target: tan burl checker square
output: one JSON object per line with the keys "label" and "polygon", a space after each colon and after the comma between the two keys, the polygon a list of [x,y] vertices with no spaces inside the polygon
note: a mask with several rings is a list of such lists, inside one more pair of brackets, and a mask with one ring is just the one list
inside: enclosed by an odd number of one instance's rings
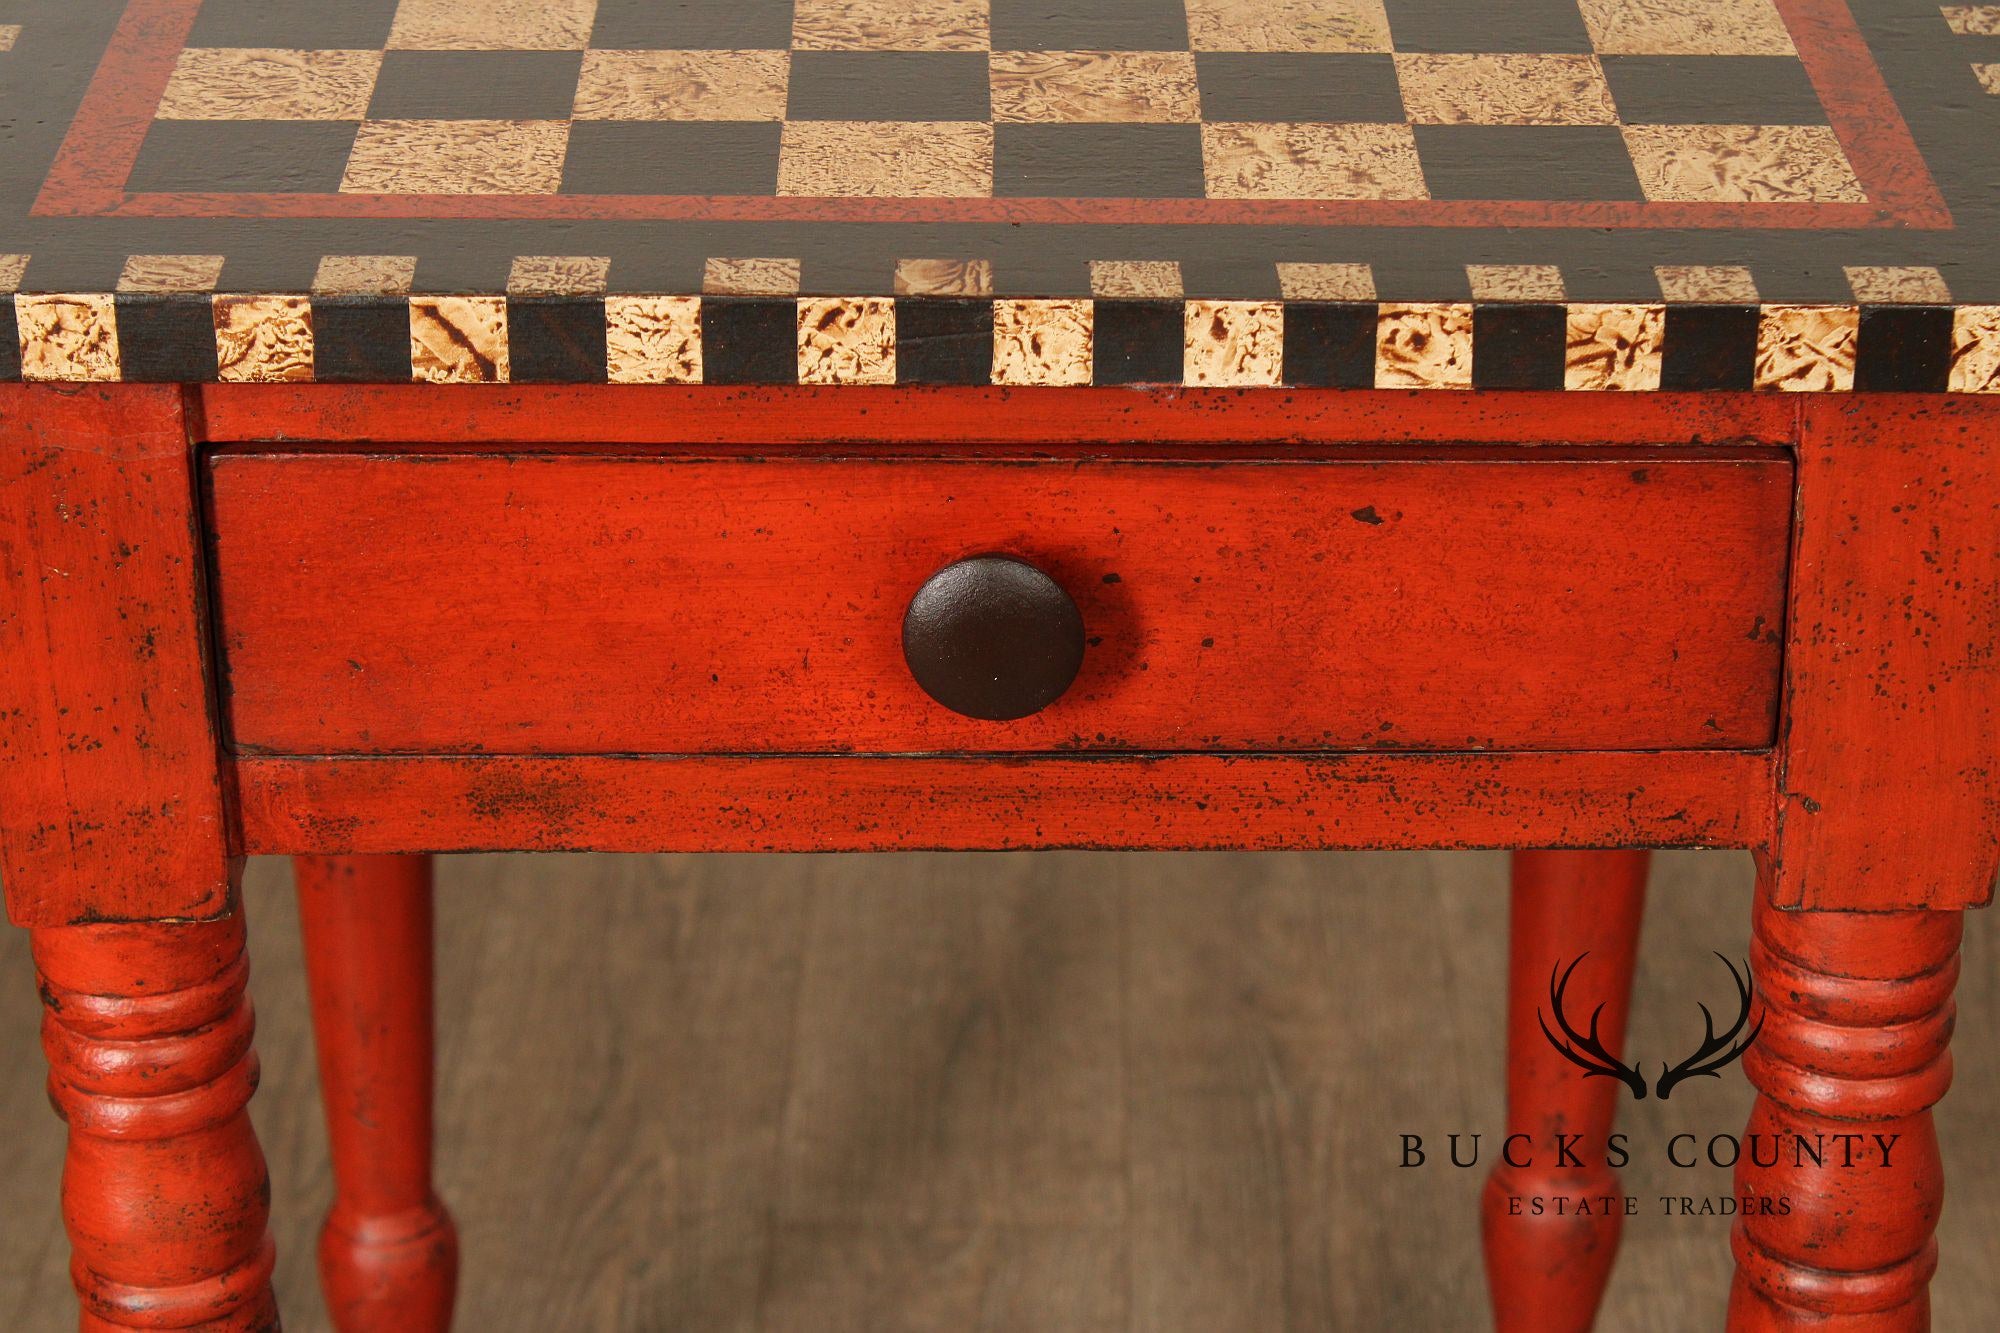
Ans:
{"label": "tan burl checker square", "polygon": [[934,296],[979,297],[990,296],[994,290],[993,266],[990,261],[974,259],[903,259],[894,264],[893,289],[897,296]]}
{"label": "tan burl checker square", "polygon": [[1279,262],[1277,266],[1281,293],[1288,301],[1374,302],[1378,297],[1371,265],[1356,263]]}
{"label": "tan burl checker square", "polygon": [[1007,386],[1078,386],[1091,384],[1094,366],[1094,303],[1088,300],[1001,300],[994,303],[992,383]]}
{"label": "tan burl checker square", "polygon": [[328,295],[392,295],[408,293],[414,285],[417,263],[415,256],[352,255],[326,255],[319,261],[312,289],[314,293]]}
{"label": "tan burl checker square", "polygon": [[445,121],[401,120],[365,122],[359,130],[341,187],[346,192],[401,194],[551,194],[560,189],[569,124],[565,122],[470,120]]}
{"label": "tan burl checker square", "polygon": [[508,382],[511,377],[507,304],[504,298],[479,296],[412,298],[409,304],[410,350],[414,379],[425,382],[471,384]]}
{"label": "tan burl checker square", "polygon": [[1187,301],[1184,310],[1184,383],[1194,387],[1230,387],[1275,386],[1283,382],[1283,308],[1275,302],[1213,301]]}
{"label": "tan burl checker square", "polygon": [[835,298],[803,298],[798,304],[797,378],[800,384],[890,385],[896,383],[896,320],[893,300],[882,298]]}
{"label": "tan burl checker square", "polygon": [[1964,306],[1955,311],[1949,391],[1957,393],[2000,394],[2000,306],[1992,305]]}
{"label": "tan burl checker square", "polygon": [[226,257],[218,255],[136,255],[128,258],[121,273],[117,291],[132,293],[189,293],[213,291],[219,284]]}
{"label": "tan burl checker square", "polygon": [[611,261],[607,256],[519,256],[512,262],[507,287],[508,293],[518,295],[591,295],[604,293],[608,286]]}
{"label": "tan burl checker square", "polygon": [[1606,125],[1618,123],[1618,114],[1602,68],[1596,56],[1503,54],[1399,54],[1395,61],[1408,118],[1415,124],[1462,125]]}
{"label": "tan burl checker square", "polygon": [[1754,377],[1757,389],[1793,392],[1848,392],[1854,388],[1859,332],[1859,312],[1855,306],[1771,305],[1762,309]]}
{"label": "tan burl checker square", "polygon": [[1930,266],[1847,266],[1844,271],[1857,302],[1886,304],[1948,304],[1952,299],[1948,285],[1937,268]]}
{"label": "tan burl checker square", "polygon": [[1651,391],[1660,388],[1665,340],[1665,308],[1658,305],[1577,304],[1569,307],[1566,317],[1565,389],[1572,391]]}
{"label": "tan burl checker square", "polygon": [[587,47],[596,18],[597,0],[399,0],[387,47],[399,50],[580,50]]}
{"label": "tan burl checker square", "polygon": [[1471,305],[1444,303],[1385,305],[1378,311],[1375,377],[1376,387],[1386,389],[1468,390],[1472,388],[1474,311]]}
{"label": "tan burl checker square", "polygon": [[981,122],[793,122],[784,125],[779,168],[779,194],[800,196],[945,197],[984,197],[992,193],[994,133],[992,124]]}
{"label": "tan burl checker square", "polygon": [[1608,55],[1791,55],[1796,51],[1788,29],[1773,0],[1578,0],[1597,53]]}
{"label": "tan burl checker square", "polygon": [[1565,287],[1559,266],[1548,265],[1468,265],[1467,270],[1468,279],[1475,301],[1496,301],[1558,302],[1565,299]]}
{"label": "tan burl checker square", "polygon": [[1212,198],[1263,199],[1421,199],[1429,197],[1414,136],[1408,125],[1371,124],[1261,123],[1204,124],[1203,149],[1207,194]]}
{"label": "tan burl checker square", "polygon": [[1181,266],[1175,261],[1140,261],[1094,260],[1089,264],[1092,293],[1099,298],[1154,299],[1179,299],[1185,293]]}
{"label": "tan burl checker square", "polygon": [[219,381],[257,383],[308,382],[314,377],[314,333],[309,300],[301,296],[216,296],[213,303]]}
{"label": "tan burl checker square", "polygon": [[802,266],[799,260],[791,258],[756,257],[733,258],[711,257],[705,261],[702,288],[705,294],[751,296],[761,295],[794,296],[800,291]]}
{"label": "tan burl checker square", "polygon": [[789,82],[789,52],[764,50],[679,51],[675,50],[595,51],[585,53],[574,109],[576,120],[668,120],[774,121],[785,119]]}
{"label": "tan burl checker square", "polygon": [[1625,126],[1623,132],[1648,200],[1721,203],[1826,202],[1864,203],[1867,197],[1831,128],[1816,126],[1673,125],[1669,126]]}
{"label": "tan burl checker square", "polygon": [[612,296],[606,299],[607,380],[619,384],[699,384],[704,376],[699,297]]}
{"label": "tan burl checker square", "polygon": [[1201,119],[1195,58],[1186,52],[1131,52],[1011,51],[993,53],[989,61],[993,118],[999,122],[1050,123],[1117,122],[1193,122]]}
{"label": "tan burl checker square", "polygon": [[1671,302],[1694,304],[1757,304],[1760,298],[1753,274],[1748,267],[1731,265],[1667,265],[1656,267],[1655,273],[1663,296]]}
{"label": "tan burl checker square", "polygon": [[1191,47],[1198,51],[1380,53],[1392,50],[1391,28],[1382,0],[1187,0],[1186,11]]}
{"label": "tan burl checker square", "polygon": [[987,0],[796,0],[794,9],[793,48],[801,50],[854,51],[982,51],[990,48],[990,18]]}
{"label": "tan burl checker square", "polygon": [[121,361],[114,298],[99,294],[25,294],[14,297],[23,379],[33,381],[115,382],[121,377]]}
{"label": "tan burl checker square", "polygon": [[156,114],[162,120],[361,120],[366,116],[384,55],[379,50],[189,49],[182,52]]}
{"label": "tan burl checker square", "polygon": [[1941,13],[1951,31],[1959,36],[2000,36],[2000,5],[1983,5],[1950,5],[1941,7]]}

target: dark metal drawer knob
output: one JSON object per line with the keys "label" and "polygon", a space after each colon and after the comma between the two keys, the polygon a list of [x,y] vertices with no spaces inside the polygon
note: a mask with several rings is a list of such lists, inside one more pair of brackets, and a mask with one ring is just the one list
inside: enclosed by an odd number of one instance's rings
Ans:
{"label": "dark metal drawer knob", "polygon": [[961,715],[1002,722],[1032,715],[1060,697],[1077,677],[1084,651],[1084,627],[1077,605],[1053,579],[1030,564],[1007,556],[985,555],[956,562],[934,575],[914,596],[903,623],[903,649],[908,666],[920,686],[936,701]]}

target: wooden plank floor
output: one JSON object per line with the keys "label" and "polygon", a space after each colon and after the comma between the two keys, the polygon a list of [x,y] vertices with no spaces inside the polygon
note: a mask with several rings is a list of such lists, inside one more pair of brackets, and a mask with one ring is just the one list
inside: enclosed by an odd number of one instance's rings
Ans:
{"label": "wooden plank floor", "polygon": [[[465,858],[444,863],[440,897],[441,1176],[464,1235],[463,1329],[815,1333],[1485,1329],[1475,1213],[1482,1172],[1439,1167],[1445,1133],[1499,1134],[1505,861],[1496,855],[1009,855],[885,858]],[[312,1239],[329,1187],[288,881],[283,864],[256,863],[248,887],[265,1081],[254,1110],[273,1169],[281,1298],[292,1333],[326,1328],[312,1273]],[[1727,1172],[1668,1168],[1655,1149],[1670,1133],[1733,1133],[1743,1125],[1748,1091],[1736,1075],[1627,1108],[1636,1154],[1624,1180],[1640,1198],[1602,1327],[1668,1333],[1717,1327],[1729,1276],[1725,1218],[1663,1218],[1656,1195],[1727,1195]],[[2000,912],[1973,917],[1960,993],[1959,1085],[1939,1115],[1950,1179],[1936,1307],[1939,1330],[2000,1327],[2000,1162],[1991,1131],[2000,1102]],[[0,933],[0,1329],[29,1333],[74,1326],[55,1200],[62,1135],[43,1098],[25,934]],[[1744,953],[1749,885],[1743,856],[1680,854],[1660,859],[1647,920],[1634,1050],[1673,1051],[1699,1033],[1693,1000],[1728,986],[1709,950]],[[1398,1134],[1425,1134],[1433,1166],[1398,1169]]]}

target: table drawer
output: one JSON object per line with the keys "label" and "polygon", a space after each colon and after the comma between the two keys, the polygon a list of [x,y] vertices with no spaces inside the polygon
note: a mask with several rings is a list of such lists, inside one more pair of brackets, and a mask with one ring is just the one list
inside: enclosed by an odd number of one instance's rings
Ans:
{"label": "table drawer", "polygon": [[[1791,493],[1790,462],[1773,456],[1558,456],[1527,451],[1512,455],[1245,461],[859,459],[225,452],[211,460],[214,571],[234,740],[244,750],[290,753],[802,753],[1073,750],[1586,749],[1764,747],[1774,738]],[[1088,644],[1076,682],[1045,710],[1012,722],[978,721],[943,709],[920,689],[903,657],[902,620],[912,596],[940,567],[972,554],[1014,554],[1052,575],[1080,608]]]}

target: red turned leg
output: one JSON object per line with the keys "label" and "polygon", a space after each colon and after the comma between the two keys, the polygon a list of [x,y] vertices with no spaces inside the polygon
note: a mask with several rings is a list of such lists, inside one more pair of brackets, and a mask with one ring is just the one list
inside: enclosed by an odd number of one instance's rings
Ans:
{"label": "red turned leg", "polygon": [[[1631,1094],[1613,1078],[1589,1078],[1553,1048],[1542,1030],[1550,1005],[1551,975],[1588,953],[1574,973],[1569,1009],[1583,1024],[1599,1002],[1604,1006],[1597,1031],[1612,1054],[1622,1051],[1650,857],[1644,851],[1519,851],[1513,861],[1508,1004],[1506,1157],[1494,1167],[1483,1197],[1483,1237],[1487,1275],[1498,1330],[1553,1333],[1590,1328],[1609,1276],[1622,1228],[1623,1210],[1606,1203],[1620,1192],[1616,1175],[1604,1161],[1617,1099]],[[1531,1211],[1536,1198],[1544,1203],[1540,1216]],[[1588,1215],[1575,1210],[1588,1201]]]}
{"label": "red turned leg", "polygon": [[270,1281],[275,1253],[267,1230],[269,1190],[266,1166],[245,1108],[258,1080],[241,917],[199,923],[94,925],[36,928],[31,939],[44,1006],[43,1042],[50,1066],[50,1099],[69,1127],[62,1202],[85,1333],[147,1328],[242,1333],[279,1327]]}
{"label": "red turned leg", "polygon": [[294,859],[322,1086],[337,1191],[318,1249],[322,1281],[331,1316],[342,1333],[429,1333],[449,1328],[456,1282],[457,1242],[453,1221],[432,1188],[433,932],[431,863],[423,856],[298,857]]}
{"label": "red turned leg", "polygon": [[1809,1329],[1861,1333],[1916,1333],[1929,1328],[1928,1283],[1937,1261],[1933,1234],[1942,1203],[1942,1169],[1930,1110],[1951,1082],[1950,1038],[1962,921],[1959,912],[1778,912],[1761,891],[1755,911],[1751,966],[1767,1015],[1760,1038],[1744,1057],[1743,1065],[1758,1094],[1735,1175],[1742,1211],[1732,1240],[1737,1262],[1728,1326],[1737,1333]]}

